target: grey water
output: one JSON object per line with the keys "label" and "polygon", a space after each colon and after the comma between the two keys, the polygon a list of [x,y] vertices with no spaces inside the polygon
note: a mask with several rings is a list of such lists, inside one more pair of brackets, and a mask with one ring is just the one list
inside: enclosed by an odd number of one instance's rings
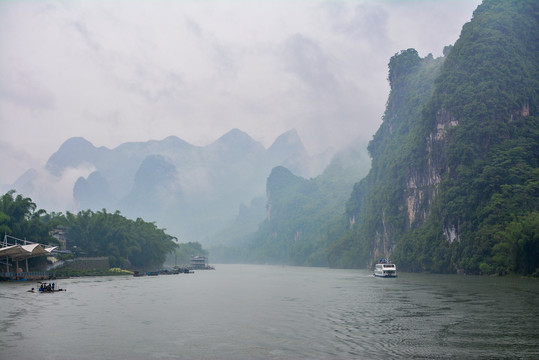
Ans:
{"label": "grey water", "polygon": [[186,274],[136,278],[131,276],[77,278],[57,280],[57,286],[68,291],[48,294],[26,292],[36,283],[0,283],[0,359],[355,359],[396,358],[460,359],[465,358],[539,358],[539,281],[531,279],[400,273],[396,279],[373,278],[369,271],[294,267],[243,265],[217,265],[216,269]]}

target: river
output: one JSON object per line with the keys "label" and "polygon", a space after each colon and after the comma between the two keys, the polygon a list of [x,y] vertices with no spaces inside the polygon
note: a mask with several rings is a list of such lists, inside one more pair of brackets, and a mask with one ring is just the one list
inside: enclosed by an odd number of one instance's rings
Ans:
{"label": "river", "polygon": [[136,278],[128,276],[75,278],[58,280],[57,287],[66,288],[66,292],[44,294],[27,292],[35,283],[0,283],[0,359],[342,359],[412,358],[447,359],[480,358],[539,358],[539,281],[530,279],[400,273],[397,279],[374,278],[367,270],[342,270],[319,268],[243,265],[217,265],[216,269],[186,274]]}

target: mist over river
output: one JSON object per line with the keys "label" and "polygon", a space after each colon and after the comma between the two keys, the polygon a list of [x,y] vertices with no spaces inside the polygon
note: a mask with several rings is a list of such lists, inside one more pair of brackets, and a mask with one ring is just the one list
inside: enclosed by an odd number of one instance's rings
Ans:
{"label": "mist over river", "polygon": [[217,265],[216,270],[155,277],[91,277],[58,280],[56,285],[68,291],[50,294],[25,292],[36,283],[0,283],[0,359],[358,359],[395,358],[539,358],[539,281],[530,279],[400,273],[396,279],[373,278],[369,271],[295,267],[242,265]]}

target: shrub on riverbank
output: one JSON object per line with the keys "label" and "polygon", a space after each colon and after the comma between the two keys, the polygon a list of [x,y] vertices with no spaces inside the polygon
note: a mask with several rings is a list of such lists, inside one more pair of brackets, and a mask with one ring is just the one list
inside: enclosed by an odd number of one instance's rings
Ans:
{"label": "shrub on riverbank", "polygon": [[94,269],[76,270],[67,268],[58,270],[54,273],[54,277],[71,277],[94,276],[118,276],[133,275],[133,272],[125,270],[119,268],[103,269]]}

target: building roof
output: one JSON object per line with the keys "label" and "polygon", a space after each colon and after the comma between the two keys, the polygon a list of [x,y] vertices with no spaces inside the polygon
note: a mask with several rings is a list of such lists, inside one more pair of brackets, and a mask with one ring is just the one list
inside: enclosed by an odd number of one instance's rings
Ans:
{"label": "building roof", "polygon": [[12,245],[0,248],[0,257],[10,257],[15,260],[18,260],[30,257],[45,255],[49,255],[57,247],[44,247],[39,244],[33,243],[35,244],[23,245]]}

